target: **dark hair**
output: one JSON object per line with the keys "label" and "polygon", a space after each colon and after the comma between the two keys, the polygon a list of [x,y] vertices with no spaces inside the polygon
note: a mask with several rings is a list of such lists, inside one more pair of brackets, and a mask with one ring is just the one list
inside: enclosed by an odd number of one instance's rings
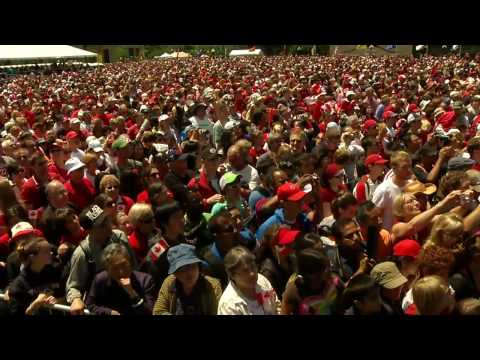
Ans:
{"label": "dark hair", "polygon": [[359,224],[361,225],[365,225],[369,217],[367,213],[371,211],[375,208],[375,204],[371,201],[366,201],[359,205],[357,212],[356,218]]}
{"label": "dark hair", "polygon": [[264,116],[265,112],[261,110],[256,110],[252,115],[251,122],[256,125],[259,125],[261,121]]}
{"label": "dark hair", "polygon": [[295,284],[298,290],[299,295],[303,298],[311,294],[309,280],[310,276],[320,273],[322,273],[329,269],[330,260],[323,252],[313,248],[307,248],[296,253],[296,266],[298,275],[295,280]]}
{"label": "dark hair", "polygon": [[333,200],[331,209],[334,217],[336,220],[339,216],[339,210],[341,209],[345,209],[350,206],[356,205],[359,203],[358,202],[354,195],[350,193],[344,193]]}
{"label": "dark hair", "polygon": [[66,225],[67,225],[68,220],[69,216],[74,215],[75,215],[75,213],[72,209],[68,208],[60,208],[62,209],[57,209],[55,212],[55,219],[56,229],[57,229],[63,233],[68,232]]}
{"label": "dark hair", "polygon": [[360,274],[350,279],[348,285],[344,291],[342,295],[342,306],[344,310],[348,309],[353,306],[355,300],[362,300],[369,294],[373,291],[379,288],[374,279],[367,274]]}
{"label": "dark hair", "polygon": [[28,222],[29,220],[28,213],[26,209],[21,205],[20,204],[16,204],[11,206],[6,210],[5,215],[5,221],[8,226],[11,227],[16,224],[11,224],[11,221],[16,218],[20,221],[24,221]]}
{"label": "dark hair", "polygon": [[28,264],[30,255],[35,255],[38,253],[39,249],[39,244],[43,242],[47,242],[48,241],[44,238],[40,237],[35,238],[23,241],[20,242],[18,246],[16,251],[17,251],[19,258],[19,260],[23,263],[24,263]]}
{"label": "dark hair", "polygon": [[93,204],[97,205],[101,208],[104,209],[108,201],[113,201],[113,199],[109,196],[103,193],[101,193],[94,199]]}
{"label": "dark hair", "polygon": [[166,225],[169,221],[171,216],[175,213],[182,210],[181,206],[180,205],[177,201],[173,201],[173,202],[165,204],[160,206],[155,209],[155,218],[158,225],[164,230]]}
{"label": "dark hair", "polygon": [[150,199],[152,199],[155,195],[161,191],[165,190],[165,186],[163,183],[159,182],[155,182],[148,187],[147,192]]}
{"label": "dark hair", "polygon": [[221,222],[225,219],[229,220],[227,221],[232,221],[232,218],[230,214],[227,210],[222,210],[217,214],[212,217],[209,221],[208,226],[209,230],[212,234],[216,234],[220,231]]}

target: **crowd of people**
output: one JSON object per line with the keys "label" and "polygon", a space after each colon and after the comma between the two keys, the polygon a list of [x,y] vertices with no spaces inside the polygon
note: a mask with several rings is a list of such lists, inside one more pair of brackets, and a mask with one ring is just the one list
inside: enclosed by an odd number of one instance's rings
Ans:
{"label": "crowd of people", "polygon": [[[1,313],[16,315],[79,315],[87,313],[101,315],[401,315],[480,314],[480,53],[437,57],[366,57],[280,56],[249,58],[197,58],[120,62],[93,68],[68,69],[60,72],[18,74],[0,81],[0,265]],[[60,312],[56,304],[68,305],[70,312]]]}

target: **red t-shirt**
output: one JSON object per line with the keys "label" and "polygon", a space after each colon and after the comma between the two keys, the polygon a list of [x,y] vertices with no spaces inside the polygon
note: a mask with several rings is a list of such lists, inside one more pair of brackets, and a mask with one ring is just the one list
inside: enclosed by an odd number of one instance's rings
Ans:
{"label": "red t-shirt", "polygon": [[95,197],[95,190],[93,185],[88,178],[84,177],[80,183],[81,184],[74,184],[70,181],[65,183],[65,187],[68,193],[68,198],[71,203],[76,205],[79,209],[83,209],[90,205],[93,201]]}
{"label": "red t-shirt", "polygon": [[149,191],[145,190],[143,191],[137,195],[137,200],[136,198],[137,203],[145,203],[150,204],[150,200],[149,197],[148,192]]}
{"label": "red t-shirt", "polygon": [[148,253],[149,249],[148,245],[148,241],[137,231],[133,231],[131,235],[128,238],[129,243],[132,249],[136,255],[138,261],[141,263]]}
{"label": "red t-shirt", "polygon": [[[331,203],[339,194],[339,193],[333,191],[333,190],[329,188],[321,187],[319,191],[319,194],[321,202],[327,202]],[[346,191],[347,189],[346,185],[344,184],[343,184],[339,186],[339,190],[342,191]]]}
{"label": "red t-shirt", "polygon": [[46,205],[46,195],[42,195],[40,185],[33,176],[27,180],[23,185],[21,189],[21,197],[25,203],[31,205],[32,209],[38,209]]}

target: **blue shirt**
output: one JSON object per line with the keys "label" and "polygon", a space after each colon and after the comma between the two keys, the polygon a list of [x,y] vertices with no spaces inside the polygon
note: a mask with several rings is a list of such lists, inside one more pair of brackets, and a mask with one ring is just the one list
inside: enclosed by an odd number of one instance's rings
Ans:
{"label": "blue shirt", "polygon": [[303,233],[307,233],[313,231],[314,227],[313,224],[307,217],[304,213],[299,213],[296,220],[294,224],[287,224],[284,217],[284,209],[282,208],[276,210],[274,214],[263,223],[256,232],[256,236],[257,242],[262,243],[264,234],[269,227],[275,224],[284,225],[291,225],[292,229],[301,231]]}
{"label": "blue shirt", "polygon": [[384,104],[380,103],[377,107],[376,111],[375,112],[375,117],[377,121],[381,121],[383,119],[384,107],[385,109]]}

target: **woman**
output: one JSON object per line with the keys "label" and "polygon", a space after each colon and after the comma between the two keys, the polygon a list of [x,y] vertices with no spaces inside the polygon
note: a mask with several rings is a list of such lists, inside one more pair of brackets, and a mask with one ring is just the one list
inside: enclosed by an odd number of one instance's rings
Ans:
{"label": "woman", "polygon": [[437,246],[452,250],[456,254],[460,254],[464,251],[463,244],[464,227],[462,219],[457,215],[452,213],[448,213],[437,216],[433,223],[431,232],[429,237],[424,245],[424,248],[432,246]]}
{"label": "woman", "polygon": [[16,161],[12,162],[7,163],[7,170],[8,178],[11,179],[13,189],[18,199],[19,197],[20,199],[20,193],[23,185],[26,181],[25,173],[25,169],[19,165]]}
{"label": "woman", "polygon": [[413,194],[402,193],[395,198],[393,205],[393,213],[399,221],[392,227],[393,241],[394,243],[405,238],[416,238],[420,243],[424,239],[418,239],[421,231],[429,226],[435,216],[447,211],[456,206],[462,193],[462,191],[457,190],[450,193],[442,200],[434,206],[422,212],[420,203]]}
{"label": "woman", "polygon": [[262,275],[258,273],[254,255],[244,247],[236,246],[229,251],[224,259],[225,269],[229,278],[229,284],[220,298],[217,315],[275,315],[279,313],[280,303],[272,286],[268,280]]}
{"label": "woman", "polygon": [[18,254],[23,267],[18,276],[13,281],[9,287],[9,294],[10,300],[9,304],[12,314],[17,315],[25,315],[48,314],[48,310],[44,307],[57,303],[64,294],[64,288],[60,286],[61,271],[52,265],[52,250],[51,246],[46,239],[38,237],[26,241],[19,245],[17,249]]}
{"label": "woman", "polygon": [[158,239],[159,233],[155,226],[155,217],[150,205],[146,204],[134,204],[128,214],[129,221],[132,227],[133,231],[128,238],[131,247],[136,255],[138,263],[142,264],[150,248]]}
{"label": "woman", "polygon": [[289,282],[283,295],[282,306],[282,313],[289,315],[332,315],[340,313],[340,305],[338,301],[343,291],[344,286],[340,278],[331,272],[330,267],[330,260],[324,253],[314,248],[308,248],[299,251],[296,256],[297,266],[297,274]]}
{"label": "woman", "polygon": [[345,183],[345,173],[343,169],[338,164],[332,163],[327,166],[324,173],[322,177],[322,186],[319,194],[322,208],[321,209],[324,218],[332,215],[331,207],[331,203],[337,196],[346,191],[347,191],[347,187]]}
{"label": "woman", "polygon": [[103,271],[96,275],[86,298],[86,306],[93,313],[97,315],[151,315],[155,297],[155,287],[154,282],[151,276],[145,273],[132,270],[132,260],[126,247],[119,243],[113,243],[104,248],[102,259],[106,270]]}
{"label": "woman", "polygon": [[427,276],[417,281],[413,287],[412,293],[415,306],[417,311],[417,315],[447,315],[452,313],[455,307],[455,299],[454,294],[446,281],[438,276]]}
{"label": "woman", "polygon": [[122,195],[119,192],[120,186],[120,182],[116,176],[112,175],[105,175],[100,182],[100,192],[105,194],[111,197],[114,202],[116,206],[117,211],[122,212],[128,213],[131,207],[134,203],[130,197]]}
{"label": "woman", "polygon": [[179,244],[171,248],[168,253],[169,269],[169,275],[163,283],[153,310],[153,315],[215,315],[217,312],[218,305],[222,292],[219,280],[202,274],[200,270],[200,265],[201,261],[196,255],[194,246],[186,244]]}

